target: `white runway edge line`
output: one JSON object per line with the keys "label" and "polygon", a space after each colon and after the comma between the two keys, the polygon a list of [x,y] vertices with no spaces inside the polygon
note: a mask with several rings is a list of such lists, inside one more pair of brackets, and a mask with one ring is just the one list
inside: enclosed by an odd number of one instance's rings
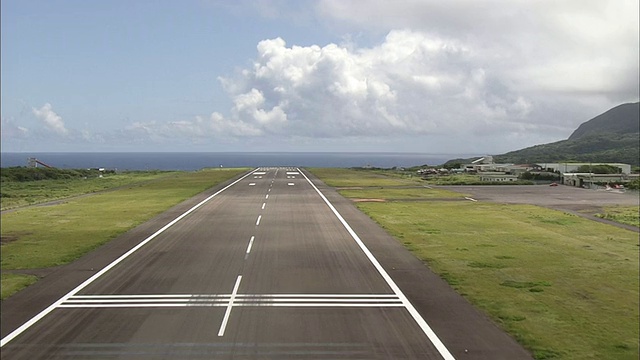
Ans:
{"label": "white runway edge line", "polygon": [[243,176],[200,202],[161,228],[115,260],[78,286],[32,318],[0,340],[0,348],[4,346],[16,337],[25,331],[51,312],[68,299],[100,277],[156,237],[165,231],[179,221],[209,201],[216,196],[257,171],[254,169]]}
{"label": "white runway edge line", "polygon": [[379,273],[402,302],[407,310],[445,360],[456,360],[453,356],[426,322],[400,289],[391,278],[374,256],[351,227],[336,209],[324,195],[306,175],[305,173],[297,169],[308,182],[315,190],[332,211],[359,246]]}

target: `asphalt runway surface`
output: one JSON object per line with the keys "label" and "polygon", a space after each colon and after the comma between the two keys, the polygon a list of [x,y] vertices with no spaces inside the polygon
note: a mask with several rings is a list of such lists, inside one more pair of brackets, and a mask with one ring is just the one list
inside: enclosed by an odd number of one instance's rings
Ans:
{"label": "asphalt runway surface", "polygon": [[200,195],[151,220],[70,265],[61,268],[2,303],[2,359],[445,359],[532,359],[525,350],[457,294],[448,285],[348,201],[307,172],[294,168],[260,168]]}

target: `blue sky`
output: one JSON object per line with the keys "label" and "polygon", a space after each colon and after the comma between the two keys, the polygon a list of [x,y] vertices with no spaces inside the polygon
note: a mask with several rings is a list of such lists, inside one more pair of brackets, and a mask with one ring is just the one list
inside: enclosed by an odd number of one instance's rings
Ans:
{"label": "blue sky", "polygon": [[498,153],[566,138],[579,124],[619,104],[638,100],[638,1],[457,1],[320,0],[316,1],[2,1],[1,6],[1,81],[2,151],[372,151],[442,153]]}

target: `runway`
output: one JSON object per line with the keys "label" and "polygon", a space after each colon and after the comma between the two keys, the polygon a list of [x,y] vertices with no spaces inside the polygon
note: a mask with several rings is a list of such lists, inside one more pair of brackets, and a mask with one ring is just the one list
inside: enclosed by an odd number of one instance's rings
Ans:
{"label": "runway", "polygon": [[[295,168],[257,168],[203,197],[194,200],[169,221],[163,216],[146,225],[147,236],[138,239],[133,246],[91,273],[58,297],[36,292],[54,287],[43,285],[26,290],[14,300],[3,303],[2,359],[445,359],[530,359],[529,354],[461,298],[374,223],[349,203],[305,171]],[[4,312],[17,309],[30,290],[35,297],[50,298],[50,305],[36,311],[23,324]],[[84,263],[100,258],[95,254]]]}

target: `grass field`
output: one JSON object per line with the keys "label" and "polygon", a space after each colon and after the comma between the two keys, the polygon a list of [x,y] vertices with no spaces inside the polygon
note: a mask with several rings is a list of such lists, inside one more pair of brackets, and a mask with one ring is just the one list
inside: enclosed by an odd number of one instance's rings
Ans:
{"label": "grass field", "polygon": [[2,298],[15,292],[34,279],[12,274],[7,274],[7,270],[46,268],[59,265],[66,264],[182,201],[243,172],[248,169],[226,169],[194,172],[177,172],[151,182],[132,184],[118,190],[68,200],[63,203],[52,206],[26,208],[3,214],[1,232],[2,239],[1,268],[3,272],[2,283]]}
{"label": "grass field", "polygon": [[27,205],[31,205],[70,197],[95,192],[116,188],[122,186],[146,182],[175,174],[175,172],[128,172],[117,174],[108,174],[101,178],[95,177],[84,179],[45,180],[20,182],[2,182],[2,196],[0,200],[1,211]]}
{"label": "grass field", "polygon": [[34,283],[38,280],[38,277],[31,275],[2,273],[0,278],[1,284],[1,299],[4,299],[30,285]]}
{"label": "grass field", "polygon": [[464,198],[463,194],[458,193],[446,190],[423,187],[402,188],[384,187],[373,187],[375,188],[347,189],[339,190],[339,193],[345,197],[357,199],[378,199],[378,198],[387,200],[410,199],[447,199]]}
{"label": "grass field", "polygon": [[[532,352],[536,359],[638,359],[639,283],[638,237],[636,233],[561,212],[530,205],[509,205],[479,202],[457,201],[396,201],[390,202],[358,202],[357,206],[376,221],[453,287]],[[368,188],[366,194],[341,190],[344,196],[390,199],[395,194]],[[342,179],[333,172],[313,172],[330,183],[341,183]],[[411,198],[405,191],[416,191],[415,197],[421,197],[423,189],[403,189],[402,197]],[[365,179],[366,186],[375,186],[374,179]],[[358,182],[354,178],[349,185],[357,188]]]}
{"label": "grass field", "polygon": [[620,206],[616,207],[606,207],[602,213],[596,214],[598,217],[618,222],[619,223],[640,227],[640,213],[637,207]]}
{"label": "grass field", "polygon": [[424,185],[424,183],[419,177],[397,176],[393,177],[382,173],[378,171],[348,169],[326,168],[312,168],[307,169],[323,179],[327,179],[326,184],[333,187],[361,187],[374,186],[378,187],[383,186],[409,186]]}

